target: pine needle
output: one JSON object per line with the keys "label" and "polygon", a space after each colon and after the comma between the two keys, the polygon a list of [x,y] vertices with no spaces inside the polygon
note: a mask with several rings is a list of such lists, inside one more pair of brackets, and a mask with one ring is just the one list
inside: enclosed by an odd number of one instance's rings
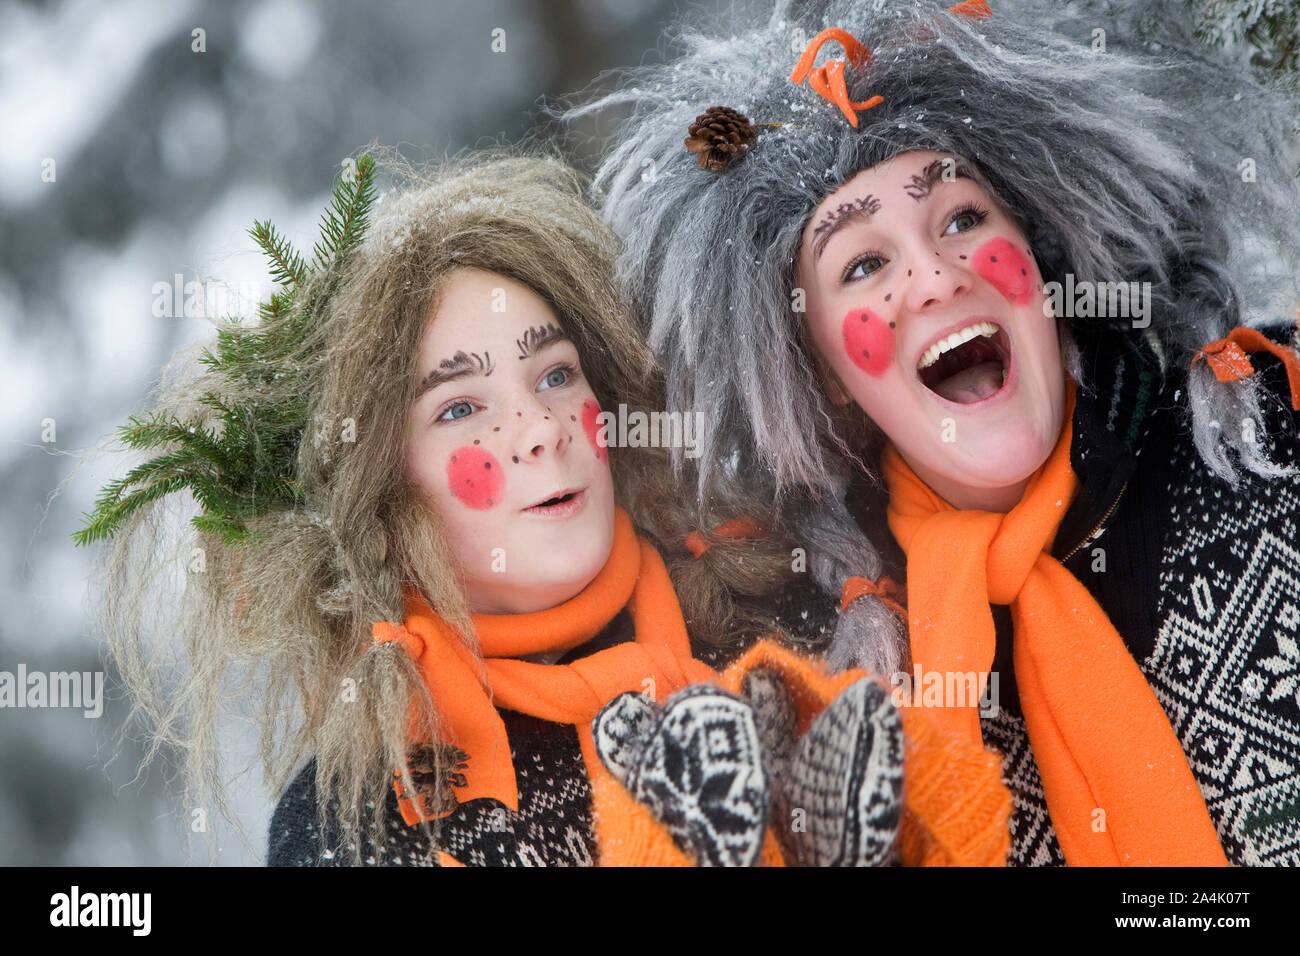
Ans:
{"label": "pine needle", "polygon": [[[214,377],[231,385],[228,398],[209,391],[198,402],[216,414],[186,422],[170,414],[142,420],[132,417],[118,431],[123,446],[158,450],[162,453],[105,486],[73,539],[78,546],[110,538],[133,512],[167,494],[188,488],[203,509],[190,523],[200,531],[220,535],[227,544],[252,544],[261,538],[246,523],[275,509],[298,506],[306,495],[296,475],[297,450],[306,427],[307,403],[305,396],[275,401],[258,400],[272,389],[278,394],[295,394],[290,387],[299,376],[296,353],[347,260],[364,235],[376,196],[373,159],[365,154],[339,180],[323,215],[310,266],[270,222],[255,221],[249,233],[267,256],[271,278],[281,287],[259,306],[259,326],[218,330],[215,349],[204,349],[198,360]],[[326,280],[308,302],[299,301],[297,293],[319,275]]]}

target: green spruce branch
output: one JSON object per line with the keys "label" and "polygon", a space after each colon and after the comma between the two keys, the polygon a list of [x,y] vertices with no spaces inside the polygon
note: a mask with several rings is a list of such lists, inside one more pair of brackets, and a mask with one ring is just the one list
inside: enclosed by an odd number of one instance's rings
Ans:
{"label": "green spruce branch", "polygon": [[[248,529],[248,522],[274,509],[303,502],[305,493],[296,475],[298,448],[306,427],[307,401],[302,390],[292,387],[299,376],[299,348],[324,299],[332,292],[343,266],[364,235],[376,196],[373,159],[363,154],[352,173],[342,176],[321,219],[320,237],[309,265],[270,222],[256,221],[249,233],[267,257],[271,278],[281,287],[258,307],[259,324],[218,330],[215,349],[204,349],[198,361],[231,386],[228,399],[209,390],[198,401],[215,414],[186,422],[172,415],[158,415],[145,420],[132,417],[119,430],[119,439],[126,447],[163,452],[105,486],[73,539],[78,546],[110,538],[133,512],[167,494],[188,489],[203,508],[191,521],[199,531],[220,535],[227,544],[249,543],[261,537]],[[309,297],[300,301],[300,290],[311,287]]]}
{"label": "green spruce branch", "polygon": [[377,196],[373,175],[374,163],[370,156],[362,156],[356,165],[355,172],[345,175],[322,216],[321,223],[322,240],[314,246],[316,267],[328,270],[336,258],[345,259],[360,241],[369,221],[369,212]]}
{"label": "green spruce branch", "polygon": [[1222,47],[1244,43],[1249,50],[1251,65],[1260,81],[1274,81],[1295,92],[1300,92],[1300,8],[1293,3],[1262,3],[1257,0],[1185,0],[1195,15],[1195,36],[1206,45]]}
{"label": "green spruce branch", "polygon": [[302,283],[306,274],[306,267],[302,258],[277,231],[269,221],[263,222],[255,220],[254,225],[248,232],[265,252],[271,264],[270,272],[273,280],[285,287],[296,287]]}

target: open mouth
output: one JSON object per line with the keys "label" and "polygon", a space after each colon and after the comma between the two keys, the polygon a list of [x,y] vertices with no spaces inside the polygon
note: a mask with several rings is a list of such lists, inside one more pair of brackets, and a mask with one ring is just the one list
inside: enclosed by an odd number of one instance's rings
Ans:
{"label": "open mouth", "polygon": [[1006,332],[994,322],[984,321],[975,323],[932,345],[919,359],[917,371],[923,385],[946,400],[960,404],[969,404],[981,401],[1001,391],[1005,385],[1010,368],[1010,342]]}
{"label": "open mouth", "polygon": [[563,516],[574,513],[580,510],[585,500],[585,489],[567,489],[523,510],[529,513],[548,516]]}

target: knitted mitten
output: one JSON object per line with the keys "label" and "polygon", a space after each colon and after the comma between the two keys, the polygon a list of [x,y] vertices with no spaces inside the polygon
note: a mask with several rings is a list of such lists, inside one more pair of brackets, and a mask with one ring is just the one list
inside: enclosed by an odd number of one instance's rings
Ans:
{"label": "knitted mitten", "polygon": [[745,676],[741,688],[754,704],[775,785],[772,802],[787,857],[804,866],[881,866],[894,862],[901,813],[904,752],[902,722],[885,689],[873,680],[861,679],[842,692],[818,715],[802,738],[795,742],[795,706],[782,680],[770,671],[756,669]]}
{"label": "knitted mitten", "polygon": [[925,708],[911,707],[902,710],[907,752],[906,807],[900,837],[904,866],[1006,866],[1010,847],[1011,793],[1002,778],[1001,755],[961,736],[940,731]]}
{"label": "knitted mitten", "polygon": [[709,684],[694,684],[671,696],[660,711],[640,693],[630,692],[617,696],[593,720],[593,735],[598,756],[609,771],[667,827],[677,845],[704,866],[746,866],[755,865],[763,846],[770,804],[770,784],[762,759],[760,740],[752,708],[747,701]]}

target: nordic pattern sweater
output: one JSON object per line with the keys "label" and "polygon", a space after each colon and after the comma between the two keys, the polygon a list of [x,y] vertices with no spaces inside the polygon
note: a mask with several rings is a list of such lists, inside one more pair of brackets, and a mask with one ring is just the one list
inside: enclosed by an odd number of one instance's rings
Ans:
{"label": "nordic pattern sweater", "polygon": [[[437,866],[439,850],[468,866],[591,866],[597,858],[591,818],[591,792],[575,728],[502,709],[518,785],[519,807],[517,812],[490,798],[466,801],[442,821],[435,839],[423,827],[404,824],[392,787],[387,792],[384,832],[377,842],[364,836],[359,857],[362,865]],[[323,841],[317,827],[315,761],[307,762],[279,799],[269,826],[267,863],[271,866],[326,866],[346,864],[345,854],[333,852],[339,837],[332,829]],[[808,608],[803,589],[786,588],[764,603],[773,625],[782,626],[810,642],[824,641],[833,630],[834,608],[824,601]],[[570,652],[557,663],[568,663],[635,637],[630,616],[624,609],[593,640]],[[696,643],[691,650],[696,657],[719,671],[744,648],[722,650]]]}
{"label": "nordic pattern sweater", "polygon": [[[1071,461],[1081,479],[1081,492],[1062,522],[1051,553],[1085,585],[1104,609],[1152,687],[1182,745],[1230,863],[1235,865],[1300,864],[1300,521],[1300,479],[1246,479],[1235,492],[1202,463],[1185,422],[1186,370],[1170,370],[1162,376],[1152,353],[1101,342],[1083,361],[1095,393],[1078,392]],[[1016,692],[1009,607],[992,605],[997,632],[998,714],[980,718],[984,743],[1003,754],[1004,777],[1013,793],[1011,865],[1066,865],[1050,819]],[[1266,388],[1264,422],[1254,423],[1273,461],[1300,465],[1300,413],[1292,412],[1284,366],[1265,352],[1250,357]],[[856,517],[873,540],[888,542],[887,574],[905,581],[905,560],[884,523],[883,505],[867,508],[859,491]],[[1264,329],[1272,340],[1287,343],[1294,324]]]}

